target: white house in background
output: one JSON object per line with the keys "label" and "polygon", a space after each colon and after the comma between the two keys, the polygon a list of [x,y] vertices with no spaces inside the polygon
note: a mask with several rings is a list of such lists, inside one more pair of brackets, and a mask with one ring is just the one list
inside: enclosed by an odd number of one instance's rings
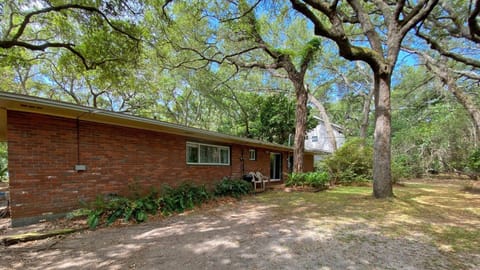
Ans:
{"label": "white house in background", "polygon": [[[305,150],[314,152],[319,153],[329,154],[333,152],[333,148],[328,137],[327,131],[324,122],[320,117],[314,116],[315,119],[318,120],[318,124],[315,128],[308,132],[305,141]],[[340,125],[332,124],[334,134],[336,142],[338,149],[345,141],[345,137],[343,133],[343,129]]]}

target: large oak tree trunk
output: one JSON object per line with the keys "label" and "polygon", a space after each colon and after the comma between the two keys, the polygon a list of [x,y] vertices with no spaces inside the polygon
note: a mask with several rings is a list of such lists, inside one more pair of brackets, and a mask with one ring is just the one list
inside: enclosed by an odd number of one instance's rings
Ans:
{"label": "large oak tree trunk", "polygon": [[391,178],[391,115],[390,90],[391,74],[389,73],[379,74],[375,71],[374,82],[375,112],[374,152],[373,165],[373,193],[376,198],[385,198],[393,196],[393,192]]}
{"label": "large oak tree trunk", "polygon": [[293,172],[296,173],[303,172],[304,168],[304,164],[303,159],[304,153],[305,137],[307,122],[307,109],[308,93],[302,82],[293,82],[295,87],[296,97],[296,123],[294,145],[294,165]]}

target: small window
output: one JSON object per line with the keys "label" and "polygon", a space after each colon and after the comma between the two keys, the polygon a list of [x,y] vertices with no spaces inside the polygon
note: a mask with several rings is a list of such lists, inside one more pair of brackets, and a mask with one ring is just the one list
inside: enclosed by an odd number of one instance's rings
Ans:
{"label": "small window", "polygon": [[188,143],[187,146],[187,163],[198,163],[199,161],[199,152],[198,150],[199,148],[197,144],[192,144]]}
{"label": "small window", "polygon": [[249,152],[249,160],[256,160],[256,150],[254,149],[250,149]]}
{"label": "small window", "polygon": [[187,164],[210,165],[230,165],[230,148],[225,146],[212,145],[189,142],[187,142],[186,151],[186,158]]}
{"label": "small window", "polygon": [[318,136],[312,136],[312,142],[318,142]]}

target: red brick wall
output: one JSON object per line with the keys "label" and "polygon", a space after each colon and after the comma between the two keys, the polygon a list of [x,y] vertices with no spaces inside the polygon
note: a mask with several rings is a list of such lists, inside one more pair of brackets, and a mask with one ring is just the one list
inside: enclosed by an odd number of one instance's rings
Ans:
{"label": "red brick wall", "polygon": [[[136,185],[145,190],[151,187],[159,188],[164,184],[174,185],[186,180],[197,183],[211,184],[226,176],[238,177],[250,171],[259,171],[268,176],[270,172],[270,155],[268,149],[257,148],[257,161],[250,161],[248,151],[251,147],[231,144],[231,166],[206,166],[186,164],[186,141],[197,141],[186,137],[156,132],[83,121],[79,121],[79,161],[77,161],[77,124],[76,120],[22,112],[8,111],[8,142],[11,206],[11,213],[13,220],[25,220],[17,224],[33,222],[40,217],[63,213],[79,207],[79,201],[93,201],[97,195],[113,193],[127,195],[131,194],[131,186]],[[77,172],[73,168],[77,164],[86,165],[87,171]],[[287,171],[287,153],[282,153],[283,171]],[[242,172],[242,155],[244,162],[244,168]]]}

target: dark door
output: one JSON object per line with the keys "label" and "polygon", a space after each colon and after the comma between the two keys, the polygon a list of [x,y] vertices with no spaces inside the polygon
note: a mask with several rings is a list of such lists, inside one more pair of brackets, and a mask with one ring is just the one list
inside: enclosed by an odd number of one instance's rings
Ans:
{"label": "dark door", "polygon": [[271,153],[270,156],[270,180],[281,180],[282,166],[282,155],[279,153]]}

